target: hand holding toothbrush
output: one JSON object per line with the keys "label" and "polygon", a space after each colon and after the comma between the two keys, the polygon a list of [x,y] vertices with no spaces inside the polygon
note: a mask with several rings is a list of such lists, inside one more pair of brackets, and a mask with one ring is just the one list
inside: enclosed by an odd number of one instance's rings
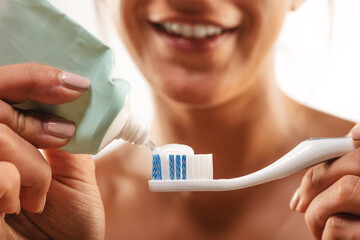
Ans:
{"label": "hand holding toothbrush", "polygon": [[[309,169],[303,178],[300,187],[296,190],[290,203],[291,209],[305,214],[305,220],[308,227],[315,239],[320,239],[324,240],[333,239],[360,239],[360,147],[346,155],[334,161],[323,163]],[[360,140],[360,127],[353,127],[352,134],[353,139],[357,141]]]}
{"label": "hand holding toothbrush", "polygon": [[90,83],[87,79],[46,66],[37,64],[20,64],[0,67],[0,227],[0,239],[104,239],[104,211],[95,177],[95,164],[92,158],[86,155],[74,155],[58,150],[44,150],[45,157],[39,152],[38,148],[49,149],[61,147],[66,144],[74,133],[75,129],[74,124],[64,119],[37,112],[14,109],[10,104],[18,103],[29,100],[51,104],[59,104],[72,101],[80,97],[84,91],[90,87]]}

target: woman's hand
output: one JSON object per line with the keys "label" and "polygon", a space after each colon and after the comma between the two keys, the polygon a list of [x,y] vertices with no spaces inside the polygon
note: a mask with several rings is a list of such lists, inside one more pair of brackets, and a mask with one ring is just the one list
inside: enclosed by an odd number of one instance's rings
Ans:
{"label": "woman's hand", "polygon": [[69,141],[75,131],[75,125],[70,121],[34,111],[20,111],[13,108],[10,104],[31,100],[49,104],[59,104],[68,102],[78,99],[90,86],[90,82],[85,78],[50,67],[37,64],[21,64],[17,65],[0,66],[0,239],[104,239],[104,213],[100,195],[95,178],[95,164],[91,157],[86,155],[75,155],[59,150],[44,150],[44,157],[37,148],[49,149],[62,147]]}
{"label": "woman's hand", "polygon": [[[329,240],[332,239],[360,239],[360,147],[350,153],[334,161],[323,163],[314,167],[307,171],[301,183],[300,187],[296,190],[290,203],[290,208],[305,214],[305,220],[308,227],[315,239]],[[360,128],[355,127],[352,132],[354,140],[360,140]]]}

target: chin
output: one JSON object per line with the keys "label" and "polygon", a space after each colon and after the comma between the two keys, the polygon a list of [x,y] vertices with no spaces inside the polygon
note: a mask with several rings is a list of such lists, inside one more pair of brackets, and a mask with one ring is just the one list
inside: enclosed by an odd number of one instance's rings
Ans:
{"label": "chin", "polygon": [[158,77],[158,81],[152,84],[154,89],[157,93],[171,101],[189,106],[189,107],[193,106],[206,108],[207,107],[212,106],[224,101],[228,96],[223,91],[225,88],[223,82],[219,80],[226,79],[223,77],[219,77],[215,75],[208,72],[202,74],[200,73],[194,73],[182,74],[178,72],[171,72]]}

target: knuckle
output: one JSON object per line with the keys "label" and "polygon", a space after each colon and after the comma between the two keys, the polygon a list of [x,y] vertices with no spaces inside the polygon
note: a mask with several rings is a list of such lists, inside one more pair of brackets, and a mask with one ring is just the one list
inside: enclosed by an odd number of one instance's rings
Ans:
{"label": "knuckle", "polygon": [[8,151],[15,148],[15,144],[16,145],[12,137],[12,131],[6,124],[0,123],[0,151]]}
{"label": "knuckle", "polygon": [[315,225],[316,222],[318,222],[318,218],[317,220],[318,215],[316,214],[314,214],[314,212],[310,210],[309,210],[305,212],[304,218],[307,225],[307,226],[311,227]]}
{"label": "knuckle", "polygon": [[301,193],[303,194],[311,191],[318,188],[320,185],[321,187],[323,177],[326,173],[329,165],[327,164],[329,163],[323,163],[323,164],[313,167],[307,171],[303,178],[301,186]]}
{"label": "knuckle", "polygon": [[336,187],[335,194],[338,199],[343,201],[343,200],[351,198],[355,193],[359,192],[359,188],[360,178],[356,176],[352,175],[345,175],[347,176],[343,176],[338,182],[337,189]]}
{"label": "knuckle", "polygon": [[13,111],[13,107],[11,106],[7,103],[0,99],[0,122],[6,123],[9,122],[9,116],[12,111]]}
{"label": "knuckle", "polygon": [[16,131],[18,133],[21,135],[22,134],[26,131],[26,119],[25,112],[13,111],[13,118],[12,123],[13,127]]}
{"label": "knuckle", "polygon": [[42,174],[38,174],[36,180],[34,180],[33,185],[34,188],[38,188],[47,189],[47,188],[50,184],[52,176],[52,174],[50,166],[47,164],[43,164],[45,165],[41,173]]}
{"label": "knuckle", "polygon": [[304,176],[302,181],[301,188],[302,188],[302,192],[305,191],[306,191],[312,188],[313,184],[313,178],[314,172],[314,168],[312,168],[308,170]]}
{"label": "knuckle", "polygon": [[9,128],[6,124],[2,123],[0,123],[0,134],[8,134],[8,133],[10,129]]}
{"label": "knuckle", "polygon": [[352,155],[352,161],[354,161],[357,167],[358,166],[360,165],[360,148],[358,148],[351,153]]}
{"label": "knuckle", "polygon": [[6,177],[6,181],[1,181],[1,188],[3,193],[7,193],[12,191],[15,189],[19,188],[21,178],[19,173],[15,165],[11,163],[7,162],[3,162],[1,167],[4,175],[2,176]]}
{"label": "knuckle", "polygon": [[31,110],[23,110],[19,109],[19,110],[14,111],[10,114],[12,114],[12,119],[11,119],[9,124],[10,128],[14,130],[17,134],[27,139],[30,137],[32,137],[35,132],[39,134],[43,129],[43,125],[45,120],[48,116],[44,114],[35,112]]}
{"label": "knuckle", "polygon": [[326,232],[326,235],[334,237],[334,239],[338,239],[339,235],[343,235],[339,233],[341,233],[344,231],[345,223],[344,219],[336,215],[333,215],[328,218],[326,222],[324,232]]}
{"label": "knuckle", "polygon": [[50,182],[52,178],[52,172],[50,166],[47,164],[45,164],[44,179],[46,182],[50,183]]}
{"label": "knuckle", "polygon": [[[40,85],[46,83],[53,82],[50,80],[55,80],[59,71],[59,70],[50,66],[48,66],[36,63],[30,63],[25,66],[25,70],[28,77],[30,81],[31,82],[27,83],[32,85],[28,86],[34,89]],[[42,80],[47,80],[45,81],[40,81]]]}
{"label": "knuckle", "polygon": [[335,214],[337,215],[330,216],[327,220],[324,228],[324,232],[323,236],[326,235],[325,239],[342,239],[353,240],[357,240],[359,239],[359,235],[360,231],[355,227],[354,229],[354,223],[351,216],[349,219],[349,215],[343,214]]}
{"label": "knuckle", "polygon": [[42,71],[43,65],[35,63],[25,63],[24,66],[26,70],[27,75],[29,76],[31,80],[34,80],[39,78]]}
{"label": "knuckle", "polygon": [[[0,101],[0,123],[3,124],[4,124],[10,127],[12,125],[14,118],[14,114],[12,113],[16,112],[12,106],[5,102],[1,100]],[[2,128],[3,131],[7,131],[5,130]]]}
{"label": "knuckle", "polygon": [[306,211],[304,215],[304,219],[306,224],[309,226],[310,226],[310,224],[312,221],[312,217],[310,212],[308,211]]}

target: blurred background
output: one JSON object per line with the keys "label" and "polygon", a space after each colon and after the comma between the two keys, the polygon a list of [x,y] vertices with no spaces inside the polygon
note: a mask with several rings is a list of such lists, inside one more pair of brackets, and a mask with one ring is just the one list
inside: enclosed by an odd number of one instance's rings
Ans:
{"label": "blurred background", "polygon": [[[360,16],[358,12],[360,8],[360,0],[307,0],[296,12],[289,12],[277,45],[276,66],[277,81],[284,92],[299,102],[328,113],[356,122],[360,121],[360,65],[359,61],[360,51]],[[131,98],[131,103],[134,111],[148,119],[152,120],[153,110],[151,96],[148,85],[128,54],[112,25],[110,17],[95,0],[50,0],[51,3],[66,13],[96,36],[104,41],[116,51],[116,69],[114,75],[125,79],[131,82],[133,90]]]}

